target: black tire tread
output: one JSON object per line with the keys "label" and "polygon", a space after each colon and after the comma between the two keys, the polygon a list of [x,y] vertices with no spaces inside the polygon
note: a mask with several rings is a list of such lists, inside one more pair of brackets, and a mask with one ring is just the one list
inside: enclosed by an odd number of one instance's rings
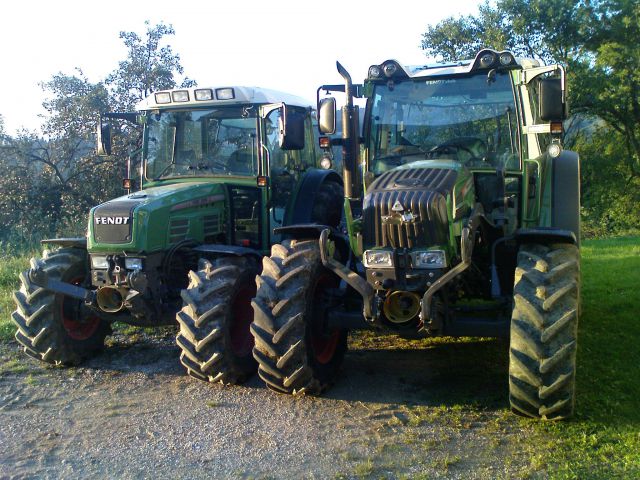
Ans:
{"label": "black tire tread", "polygon": [[552,420],[566,419],[573,415],[575,399],[575,371],[580,290],[579,250],[576,246],[567,244],[545,245],[522,245],[519,252],[514,285],[514,301],[511,328],[509,372],[509,397],[512,410],[521,415]]}
{"label": "black tire tread", "polygon": [[[56,311],[57,307],[57,294],[31,283],[26,271],[20,274],[21,288],[12,294],[17,307],[10,317],[17,328],[15,338],[25,353],[38,360],[55,365],[76,365],[100,351],[104,345],[104,338],[112,332],[109,323],[102,322],[88,343],[81,347],[69,338]],[[72,248],[62,248],[54,252],[43,250],[42,259],[31,258],[30,263],[32,268],[39,264],[52,280],[62,280],[67,271],[86,261],[86,251]]]}
{"label": "black tire tread", "polygon": [[[258,374],[268,387],[276,392],[297,395],[305,394],[318,395],[332,382],[335,371],[331,371],[328,375],[318,374],[310,360],[310,348],[305,340],[306,323],[305,317],[310,299],[308,294],[319,269],[323,268],[320,262],[318,240],[287,240],[281,244],[272,245],[271,256],[263,258],[263,272],[256,278],[257,294],[252,303],[254,310],[254,318],[251,330],[255,340],[253,355],[258,363]],[[340,364],[346,348],[346,332],[343,341],[334,355],[336,365]]]}
{"label": "black tire tread", "polygon": [[225,345],[224,333],[233,314],[230,310],[232,297],[237,287],[237,283],[242,281],[247,269],[252,267],[245,259],[221,258],[213,263],[205,259],[200,260],[197,272],[189,271],[189,286],[181,292],[184,307],[175,315],[180,329],[175,340],[181,350],[180,361],[190,376],[203,381],[226,385],[243,383],[255,372],[256,366],[251,359],[248,366],[235,361],[232,354]]}

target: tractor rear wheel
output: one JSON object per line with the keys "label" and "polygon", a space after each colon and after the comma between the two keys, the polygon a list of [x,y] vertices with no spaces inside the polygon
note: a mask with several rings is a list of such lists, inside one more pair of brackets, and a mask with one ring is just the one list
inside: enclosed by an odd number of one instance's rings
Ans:
{"label": "tractor rear wheel", "polygon": [[[111,333],[110,324],[86,311],[82,301],[51,292],[32,283],[28,276],[28,271],[20,274],[21,288],[13,296],[17,306],[11,317],[17,328],[15,338],[27,354],[39,360],[56,365],[75,365],[85,359],[93,356],[103,349],[105,337]],[[63,248],[51,253],[45,250],[40,264],[50,279],[57,280],[77,285],[83,282],[87,274],[87,254],[84,250],[72,248]],[[31,266],[36,267],[37,259],[31,258]]]}
{"label": "tractor rear wheel", "polygon": [[542,245],[524,245],[520,248],[515,276],[513,308],[511,326],[509,372],[510,406],[516,413],[530,417],[556,420],[568,418],[573,415],[575,396],[575,375],[578,321],[580,298],[580,281],[579,250],[575,245],[557,244],[548,246]]}
{"label": "tractor rear wheel", "polygon": [[200,259],[198,271],[189,273],[189,286],[181,292],[183,307],[177,314],[177,319],[180,329],[175,341],[181,349],[180,361],[190,376],[210,383],[235,384],[242,383],[256,371],[256,363],[252,356],[253,340],[250,330],[253,313],[250,302],[256,291],[254,279],[258,270],[254,263],[244,258],[221,258],[212,263],[204,259]]}
{"label": "tractor rear wheel", "polygon": [[262,274],[256,278],[257,288],[256,297],[252,303],[254,310],[254,321],[250,328],[256,342],[253,353],[259,365],[258,374],[269,388],[280,393],[318,395],[332,382],[342,362],[346,349],[347,331],[342,329],[326,330],[326,310],[331,302],[329,293],[339,285],[338,278],[321,265],[318,240],[289,240],[272,247],[271,257],[264,257]]}

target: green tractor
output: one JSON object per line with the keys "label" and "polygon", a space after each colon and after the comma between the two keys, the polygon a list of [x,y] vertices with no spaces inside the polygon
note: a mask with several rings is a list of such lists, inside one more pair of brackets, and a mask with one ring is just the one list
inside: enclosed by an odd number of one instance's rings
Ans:
{"label": "green tractor", "polygon": [[[370,67],[363,85],[353,85],[347,71],[337,63],[345,84],[321,86],[318,90],[319,129],[323,135],[335,132],[337,100],[329,92],[345,92],[342,138],[336,141],[343,149],[344,210],[346,234],[330,226],[304,230],[272,247],[271,257],[265,259],[254,304],[254,355],[259,363],[259,375],[274,391],[319,394],[334,378],[346,350],[346,332],[350,329],[367,329],[412,338],[439,336],[510,337],[509,394],[511,409],[524,416],[559,419],[571,416],[574,408],[575,362],[580,295],[579,241],[579,155],[562,149],[563,122],[567,113],[564,69],[560,65],[542,66],[535,60],[515,58],[511,53],[484,49],[472,60],[407,68],[392,59]],[[366,106],[361,134],[354,97],[365,99]]]}
{"label": "green tractor", "polygon": [[86,238],[63,238],[42,241],[56,248],[31,261],[31,269],[21,275],[22,287],[15,295],[17,308],[12,317],[17,327],[16,338],[28,355],[53,364],[75,364],[101,350],[114,321],[145,327],[179,323],[177,342],[181,350],[181,362],[191,376],[210,382],[239,383],[253,373],[257,367],[252,355],[253,338],[249,330],[253,315],[250,301],[255,293],[255,278],[263,255],[281,238],[272,229],[305,222],[338,226],[342,212],[342,180],[335,171],[317,168],[312,109],[307,101],[285,93],[260,88],[229,87],[180,89],[155,92],[141,102],[135,113],[111,113],[102,116],[98,129],[98,154],[111,154],[111,129],[107,119],[123,119],[143,125],[138,190],[134,191],[136,180],[127,177],[124,182],[128,194],[92,208]]}

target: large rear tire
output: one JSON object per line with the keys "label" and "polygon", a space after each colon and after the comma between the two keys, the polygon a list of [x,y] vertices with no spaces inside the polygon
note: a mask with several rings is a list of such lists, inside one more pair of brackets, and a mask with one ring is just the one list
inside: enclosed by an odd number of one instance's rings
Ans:
{"label": "large rear tire", "polygon": [[[95,355],[103,349],[105,337],[111,333],[110,324],[87,312],[83,307],[82,301],[51,292],[32,283],[28,276],[28,271],[20,274],[21,288],[13,296],[17,306],[11,317],[17,328],[15,338],[27,354],[39,360],[56,365],[74,365]],[[40,264],[50,279],[80,285],[87,276],[87,255],[85,250],[71,248],[62,248],[51,254],[45,250]],[[36,267],[37,259],[31,258],[31,266]]]}
{"label": "large rear tire", "polygon": [[580,281],[579,250],[575,245],[557,244],[548,246],[542,245],[524,245],[520,248],[515,276],[513,308],[511,326],[509,378],[510,403],[512,410],[521,415],[552,420],[566,419],[573,415],[575,399],[575,380],[577,337],[580,297]]}
{"label": "large rear tire", "polygon": [[175,341],[181,349],[180,361],[190,376],[210,383],[235,384],[242,383],[256,371],[257,365],[252,356],[253,340],[250,330],[253,313],[250,302],[256,291],[254,279],[257,272],[256,264],[244,258],[221,258],[213,264],[205,259],[200,259],[198,272],[189,272],[189,287],[181,292],[184,307],[176,314],[180,329]]}
{"label": "large rear tire", "polygon": [[320,260],[318,240],[288,240],[281,244],[277,244],[272,247],[271,257],[264,257],[262,274],[256,278],[257,288],[256,297],[252,303],[254,310],[254,320],[250,329],[255,339],[254,356],[259,365],[258,374],[269,388],[280,393],[318,395],[333,381],[344,357],[346,349],[347,330],[328,331],[325,327],[325,312],[330,302],[328,292],[339,285],[337,277],[323,267]]}

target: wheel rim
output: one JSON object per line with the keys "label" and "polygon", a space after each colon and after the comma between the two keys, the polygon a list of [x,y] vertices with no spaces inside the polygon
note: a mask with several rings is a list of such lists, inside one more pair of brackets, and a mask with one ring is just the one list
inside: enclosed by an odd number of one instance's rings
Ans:
{"label": "wheel rim", "polygon": [[[78,320],[80,301],[69,297],[63,297],[61,303],[60,312],[63,326],[68,336],[74,340],[87,340],[95,333],[99,326],[101,321],[99,317],[95,316],[90,316],[82,321]],[[73,279],[70,283],[74,285],[80,285],[84,277],[79,277]]]}
{"label": "wheel rim", "polygon": [[327,334],[324,329],[324,322],[327,303],[325,293],[327,289],[333,287],[335,283],[333,277],[328,274],[324,274],[318,279],[314,288],[312,306],[322,306],[312,311],[311,334],[311,345],[314,357],[317,362],[321,364],[327,364],[332,360],[337,349],[340,337],[340,329],[335,329]]}
{"label": "wheel rim", "polygon": [[231,316],[232,320],[229,332],[231,347],[235,355],[239,357],[244,357],[251,354],[254,344],[254,338],[250,330],[250,326],[253,320],[253,309],[251,305],[251,299],[256,295],[256,286],[249,284],[239,289],[235,295],[231,305]]}

